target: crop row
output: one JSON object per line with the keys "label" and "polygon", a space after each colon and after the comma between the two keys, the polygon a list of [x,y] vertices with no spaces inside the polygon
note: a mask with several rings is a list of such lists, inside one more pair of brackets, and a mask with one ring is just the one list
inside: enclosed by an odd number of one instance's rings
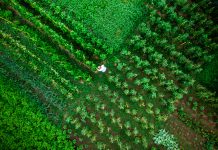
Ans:
{"label": "crop row", "polygon": [[102,62],[106,57],[106,55],[99,50],[94,48],[91,43],[87,43],[89,42],[83,40],[83,38],[77,34],[78,33],[73,30],[69,29],[64,23],[60,22],[60,20],[54,16],[53,16],[51,12],[44,9],[38,4],[37,3],[32,1],[33,0],[25,0],[32,8],[36,10],[44,17],[50,21],[51,21],[54,26],[58,28],[64,33],[68,35],[69,34],[70,39],[74,41],[80,45],[83,49],[96,55],[100,58]]}
{"label": "crop row", "polygon": [[[166,42],[174,42],[169,44],[171,44],[175,45],[175,43],[178,43],[179,47],[178,45],[177,50],[178,48],[182,51],[184,51],[184,54],[189,54],[186,56],[196,58],[198,59],[202,57],[202,60],[206,61],[210,61],[211,60],[211,56],[208,56],[208,51],[203,51],[201,47],[197,45],[193,47],[193,44],[191,40],[190,42],[190,37],[192,36],[193,39],[194,35],[191,35],[190,34],[190,30],[184,33],[182,32],[185,30],[180,30],[180,28],[174,26],[173,23],[167,22],[169,21],[164,21],[160,14],[157,13],[158,10],[157,10],[146,5],[147,13],[151,16],[149,19],[149,21],[152,26],[153,27],[157,26],[159,27],[155,29],[157,33],[163,33],[171,38],[173,35],[173,40],[171,41],[166,41],[166,38],[164,38],[165,42],[162,44],[166,44]],[[142,24],[141,26],[141,30],[144,31],[146,31],[146,27],[144,30],[143,28],[147,25]],[[184,23],[185,22],[188,22],[186,21],[185,21],[182,23],[178,24],[178,26],[183,26]],[[204,41],[206,40],[208,41],[207,37],[206,36]],[[186,47],[184,48],[179,48],[181,47]],[[206,48],[207,50],[209,49],[207,48]]]}
{"label": "crop row", "polygon": [[[60,78],[54,72],[47,70],[50,69],[45,67],[43,68],[41,64],[46,63],[41,61],[36,57],[36,56],[27,50],[26,50],[25,46],[22,45],[18,42],[14,40],[11,40],[10,43],[11,47],[12,46],[18,47],[16,49],[16,51],[9,51],[3,52],[6,54],[15,60],[16,60],[16,65],[17,63],[20,67],[18,69],[14,69],[15,72],[20,70],[20,69],[25,72],[23,69],[27,68],[26,69],[30,70],[35,73],[35,75],[39,76],[39,80],[43,81],[49,87],[53,87],[51,88],[57,92],[60,97],[70,98],[73,99],[74,95],[74,93],[77,93],[78,91],[77,87],[72,85],[73,84],[68,85],[70,89],[67,89],[60,84],[62,84],[66,86],[67,82],[68,84],[67,80],[60,80]],[[64,104],[68,101],[65,101],[61,100],[63,101],[57,102],[52,101],[52,105]],[[59,110],[62,110],[64,106],[58,106]],[[7,44],[5,44],[7,50],[8,48],[8,51],[10,46]],[[30,58],[32,57],[31,61],[27,61],[29,60],[26,58]],[[2,35],[6,38],[7,35]],[[61,96],[60,96],[60,92],[63,95]],[[17,52],[19,52],[19,55],[17,55]],[[12,68],[11,69],[14,67],[12,66],[11,65]],[[49,76],[46,75],[49,74]]]}
{"label": "crop row", "polygon": [[36,17],[33,17],[33,14],[27,11],[26,8],[25,8],[15,1],[13,0],[11,0],[11,7],[13,7],[19,12],[22,17],[23,18],[24,18],[31,21],[39,31],[43,31],[42,32],[50,37],[51,37],[51,39],[57,43],[59,47],[63,48],[64,46],[65,51],[71,54],[71,58],[75,60],[77,62],[82,63],[85,67],[86,65],[90,66],[92,71],[95,71],[96,69],[96,64],[95,64],[91,61],[87,60],[87,59],[84,53],[80,50],[74,48],[72,44],[71,44],[58,34],[52,29],[47,25],[43,24],[40,20],[36,19]]}
{"label": "crop row", "polygon": [[[37,33],[33,31],[29,28],[26,26],[19,26],[15,28],[16,27],[12,24],[6,23],[3,21],[2,22],[2,29],[8,30],[8,32],[12,33],[12,36],[15,37],[18,35],[21,35],[18,37],[22,37],[21,42],[25,45],[26,43],[26,46],[31,47],[34,45],[34,48],[32,48],[33,51],[31,52],[37,53],[38,57],[42,58],[42,59],[47,61],[47,63],[48,63],[54,67],[55,65],[55,69],[58,69],[58,72],[66,76],[64,77],[72,78],[75,80],[82,79],[88,81],[92,80],[91,79],[91,77],[83,71],[77,68],[72,66],[73,65],[68,62],[67,63],[67,58],[64,56],[59,54],[57,50],[53,48],[48,44],[40,39],[40,38]],[[7,26],[6,28],[4,27]]]}
{"label": "crop row", "polygon": [[107,47],[101,39],[95,37],[94,34],[85,27],[84,26],[80,21],[77,21],[77,17],[76,19],[75,15],[68,15],[72,13],[70,12],[67,13],[63,8],[60,7],[60,6],[53,2],[49,2],[46,0],[41,0],[41,4],[46,7],[46,9],[51,11],[53,14],[54,15],[64,22],[65,24],[74,29],[77,34],[79,34],[87,41],[92,41],[90,42],[98,48],[101,49],[101,52],[104,52],[108,54],[113,54],[113,48],[111,48]]}

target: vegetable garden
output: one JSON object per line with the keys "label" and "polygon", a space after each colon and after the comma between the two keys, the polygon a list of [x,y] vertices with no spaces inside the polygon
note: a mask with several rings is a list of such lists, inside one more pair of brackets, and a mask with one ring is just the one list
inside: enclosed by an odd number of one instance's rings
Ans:
{"label": "vegetable garden", "polygon": [[[0,147],[5,149],[130,149],[167,149],[171,150],[178,149],[214,149],[218,148],[217,112],[218,101],[216,93],[207,88],[198,80],[206,65],[217,58],[216,52],[218,47],[216,35],[218,28],[211,15],[215,9],[210,1],[202,0],[197,1],[177,0],[173,1],[169,0],[135,0],[102,1],[96,0],[91,1],[83,0],[79,1],[75,0],[70,1],[26,0],[21,1],[15,0],[2,0],[0,4],[0,72],[0,109]],[[97,66],[104,64],[107,68],[106,73],[96,72]]]}

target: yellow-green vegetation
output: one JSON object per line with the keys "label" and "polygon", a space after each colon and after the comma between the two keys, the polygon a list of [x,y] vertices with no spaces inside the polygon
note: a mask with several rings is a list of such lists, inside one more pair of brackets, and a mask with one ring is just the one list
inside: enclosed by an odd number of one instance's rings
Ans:
{"label": "yellow-green vegetation", "polygon": [[7,78],[1,74],[0,77],[0,121],[0,148],[3,149],[70,149],[75,149],[75,141],[70,141],[66,133],[61,130],[61,128],[57,128],[54,124],[50,122],[45,114],[43,114],[38,105],[36,97],[33,95],[30,96],[27,92],[16,85],[17,84],[12,82],[16,81]]}

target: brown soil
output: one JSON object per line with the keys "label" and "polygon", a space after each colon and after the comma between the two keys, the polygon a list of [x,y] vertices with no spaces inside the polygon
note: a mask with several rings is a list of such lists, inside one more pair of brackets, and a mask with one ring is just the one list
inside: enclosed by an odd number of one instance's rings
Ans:
{"label": "brown soil", "polygon": [[179,143],[181,149],[188,149],[197,150],[201,150],[205,141],[207,140],[203,138],[203,137],[198,134],[197,134],[191,129],[184,124],[177,118],[176,114],[174,114],[167,120],[166,124],[166,128],[167,126],[169,132],[172,134],[178,139]]}
{"label": "brown soil", "polygon": [[186,95],[182,101],[179,101],[178,105],[182,106],[183,107],[185,112],[191,115],[194,120],[198,120],[201,124],[201,125],[205,127],[205,129],[208,129],[209,127],[209,130],[216,130],[215,127],[216,127],[216,123],[208,117],[205,113],[202,116],[198,110],[196,111],[192,110],[192,106],[187,106],[186,103],[188,101],[188,97],[193,97],[193,102],[196,101],[199,103],[195,97],[192,96],[194,95]]}

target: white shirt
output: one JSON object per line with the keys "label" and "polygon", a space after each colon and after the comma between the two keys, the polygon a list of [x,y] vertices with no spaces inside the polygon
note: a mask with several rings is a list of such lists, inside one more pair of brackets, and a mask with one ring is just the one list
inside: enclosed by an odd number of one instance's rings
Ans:
{"label": "white shirt", "polygon": [[102,66],[101,64],[100,69],[98,69],[98,71],[105,72],[106,70],[106,68],[103,64]]}

